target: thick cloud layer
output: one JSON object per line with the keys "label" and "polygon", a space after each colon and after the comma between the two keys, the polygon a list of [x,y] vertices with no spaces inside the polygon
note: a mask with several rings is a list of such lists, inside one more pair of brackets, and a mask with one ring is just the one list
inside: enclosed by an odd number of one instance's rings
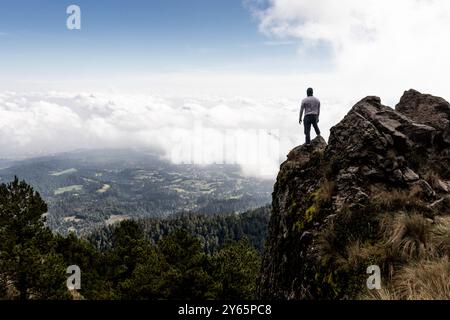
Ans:
{"label": "thick cloud layer", "polygon": [[[260,176],[273,176],[277,171],[279,162],[291,147],[302,142],[302,130],[298,124],[298,115],[299,103],[293,100],[264,100],[260,101],[241,98],[227,99],[211,97],[193,98],[169,98],[141,95],[88,94],[38,93],[21,94],[8,92],[0,95],[0,158],[8,158],[20,156],[30,156],[68,151],[80,148],[109,148],[138,147],[153,148],[161,151],[170,160],[177,163],[209,164],[214,163],[237,163],[242,165],[245,173]],[[329,113],[323,118],[325,122],[332,122],[333,113]]]}

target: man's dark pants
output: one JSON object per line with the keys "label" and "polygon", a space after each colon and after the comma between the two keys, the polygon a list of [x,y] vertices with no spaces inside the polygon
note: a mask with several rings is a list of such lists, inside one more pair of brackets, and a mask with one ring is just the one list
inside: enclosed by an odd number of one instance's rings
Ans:
{"label": "man's dark pants", "polygon": [[311,143],[310,134],[311,129],[311,125],[313,126],[315,131],[317,135],[320,135],[320,131],[318,127],[317,122],[318,116],[316,115],[310,114],[312,115],[306,115],[304,118],[304,123],[306,139],[306,144],[310,144]]}

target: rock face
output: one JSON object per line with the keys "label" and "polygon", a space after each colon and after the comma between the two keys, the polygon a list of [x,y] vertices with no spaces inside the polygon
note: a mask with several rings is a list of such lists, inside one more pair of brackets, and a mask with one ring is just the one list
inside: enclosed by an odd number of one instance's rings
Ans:
{"label": "rock face", "polygon": [[259,288],[260,297],[266,299],[330,299],[355,298],[365,285],[366,273],[365,264],[350,263],[349,249],[356,244],[376,242],[381,219],[386,214],[396,215],[400,212],[419,211],[431,220],[438,215],[450,214],[449,198],[450,184],[450,104],[443,99],[411,90],[404,94],[395,110],[381,104],[379,97],[367,97],[357,103],[339,124],[332,128],[328,145],[320,136],[314,140],[311,147],[299,146],[289,153],[287,161],[282,164],[274,187],[271,217]]}
{"label": "rock face", "polygon": [[421,93],[415,90],[410,90],[405,92],[395,109],[406,116],[414,122],[425,124],[444,131],[449,129],[450,123],[450,105],[448,102],[441,98]]}

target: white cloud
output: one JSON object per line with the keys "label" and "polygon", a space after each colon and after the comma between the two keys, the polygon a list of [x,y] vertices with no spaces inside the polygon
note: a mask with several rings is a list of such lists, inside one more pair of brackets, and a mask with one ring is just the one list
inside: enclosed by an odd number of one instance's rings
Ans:
{"label": "white cloud", "polygon": [[450,90],[446,80],[450,69],[450,2],[435,0],[362,0],[268,0],[262,9],[260,5],[262,1],[256,1],[260,7],[254,11],[259,21],[260,30],[265,34],[275,39],[299,39],[300,50],[324,44],[330,49],[335,68],[327,73],[317,77],[317,86],[331,98],[342,100],[357,95],[361,97],[371,94],[376,94],[384,98],[387,103],[395,103],[404,89],[414,88],[439,95],[450,96]]}
{"label": "white cloud", "polygon": [[28,156],[61,152],[82,148],[108,148],[139,147],[154,148],[163,152],[167,158],[175,162],[202,164],[217,163],[234,163],[241,164],[245,173],[253,175],[267,175],[273,177],[277,172],[280,159],[284,158],[287,150],[300,142],[301,130],[297,123],[298,111],[298,102],[289,100],[261,100],[238,98],[217,98],[211,97],[169,98],[146,95],[106,94],[30,93],[21,93],[7,92],[0,95],[0,158]]}

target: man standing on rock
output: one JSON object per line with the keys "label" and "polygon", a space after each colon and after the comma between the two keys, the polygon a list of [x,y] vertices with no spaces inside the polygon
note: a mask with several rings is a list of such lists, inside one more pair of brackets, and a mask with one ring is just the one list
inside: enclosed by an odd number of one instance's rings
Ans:
{"label": "man standing on rock", "polygon": [[303,100],[301,105],[299,123],[302,124],[302,120],[303,114],[305,111],[304,123],[306,140],[306,144],[308,147],[311,143],[310,133],[311,129],[311,125],[313,126],[317,136],[320,136],[320,131],[318,127],[319,118],[320,112],[320,100],[313,96],[313,89],[308,87],[307,92],[307,97]]}

